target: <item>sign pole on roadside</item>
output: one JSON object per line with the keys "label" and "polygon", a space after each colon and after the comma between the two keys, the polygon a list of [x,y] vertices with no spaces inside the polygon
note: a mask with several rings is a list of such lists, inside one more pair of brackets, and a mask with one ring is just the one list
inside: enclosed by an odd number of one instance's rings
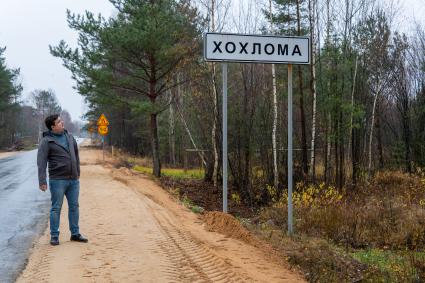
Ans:
{"label": "sign pole on roadside", "polygon": [[228,184],[228,174],[227,169],[228,163],[227,124],[227,62],[250,63],[257,63],[288,64],[288,234],[293,235],[293,207],[292,202],[293,180],[293,112],[292,106],[293,102],[292,91],[292,64],[310,64],[310,38],[303,36],[288,36],[254,35],[223,33],[206,33],[204,37],[204,60],[214,62],[222,62],[223,72],[223,175],[223,212],[227,212]]}
{"label": "sign pole on roadside", "polygon": [[102,113],[97,122],[98,128],[98,132],[102,137],[102,148],[103,164],[105,161],[105,136],[108,132],[109,131],[108,128],[109,122],[103,113]]}
{"label": "sign pole on roadside", "polygon": [[227,205],[228,199],[228,175],[227,171],[228,159],[228,155],[227,132],[227,72],[228,74],[227,68],[228,64],[223,62],[222,67],[223,92],[223,101],[222,105],[223,117],[222,121],[223,125],[223,138],[222,140],[223,150],[222,154],[223,162],[223,212],[226,213],[228,212],[228,203]]}
{"label": "sign pole on roadside", "polygon": [[104,136],[102,136],[102,150],[103,160],[103,164],[105,161],[105,157],[104,142]]}
{"label": "sign pole on roadside", "polygon": [[287,144],[288,142],[288,234],[291,235],[293,234],[293,211],[292,202],[293,180],[293,122],[293,101],[292,90],[293,90],[292,85],[292,66],[290,63],[288,66],[288,123],[287,127],[288,137]]}

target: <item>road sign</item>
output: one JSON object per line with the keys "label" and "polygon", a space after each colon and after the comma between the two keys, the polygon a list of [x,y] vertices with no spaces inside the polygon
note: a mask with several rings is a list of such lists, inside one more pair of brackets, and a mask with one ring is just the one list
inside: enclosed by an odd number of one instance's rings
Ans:
{"label": "road sign", "polygon": [[219,33],[206,33],[204,37],[204,59],[207,61],[215,61],[222,62],[223,90],[223,148],[222,153],[223,167],[223,212],[227,212],[227,199],[228,195],[227,182],[227,167],[228,163],[227,146],[227,62],[252,63],[268,63],[279,64],[284,63],[288,64],[288,234],[293,235],[293,211],[292,200],[293,178],[293,148],[292,93],[292,64],[310,64],[310,38],[300,36],[296,37],[286,36],[254,35]]}
{"label": "road sign", "polygon": [[107,134],[108,132],[108,126],[99,125],[98,128],[98,133],[103,136]]}
{"label": "road sign", "polygon": [[236,62],[255,63],[273,63],[278,64],[282,63],[291,64],[310,64],[310,38],[301,36],[296,37],[286,36],[254,35],[219,33],[206,33],[204,39],[204,57],[206,61]]}
{"label": "road sign", "polygon": [[101,114],[100,118],[98,119],[97,124],[99,126],[108,126],[109,124],[109,122],[106,118],[104,114]]}

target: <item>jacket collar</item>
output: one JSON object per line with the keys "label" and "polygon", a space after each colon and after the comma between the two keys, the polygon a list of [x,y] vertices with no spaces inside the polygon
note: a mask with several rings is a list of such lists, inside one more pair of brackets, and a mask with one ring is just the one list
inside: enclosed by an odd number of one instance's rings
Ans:
{"label": "jacket collar", "polygon": [[[43,138],[46,138],[49,142],[53,142],[57,144],[58,146],[62,147],[65,151],[70,152],[70,149],[68,149],[68,150],[58,143],[56,138],[55,138],[53,134],[50,130],[48,131],[43,132]],[[71,141],[67,130],[64,129],[64,134],[65,136],[68,141],[69,147],[71,146]]]}
{"label": "jacket collar", "polygon": [[[53,135],[52,131],[48,130],[48,131],[43,132],[42,136],[45,137],[54,137],[54,133]],[[68,132],[65,128],[64,131],[65,136],[68,136]]]}

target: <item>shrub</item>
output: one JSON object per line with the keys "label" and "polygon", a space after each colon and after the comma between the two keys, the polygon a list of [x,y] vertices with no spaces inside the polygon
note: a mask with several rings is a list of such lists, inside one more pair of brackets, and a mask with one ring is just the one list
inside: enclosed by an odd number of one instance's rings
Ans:
{"label": "shrub", "polygon": [[[324,237],[338,244],[353,248],[363,248],[370,247],[398,249],[425,249],[425,220],[424,197],[425,193],[423,180],[398,172],[378,173],[370,184],[356,193],[352,191],[338,191],[333,187],[322,184],[315,186],[311,185],[307,186],[301,183],[297,184],[293,197],[295,230],[300,233],[312,236]],[[278,226],[286,230],[287,220],[287,192],[271,206],[263,209],[260,215],[260,220],[265,222],[271,219]]]}

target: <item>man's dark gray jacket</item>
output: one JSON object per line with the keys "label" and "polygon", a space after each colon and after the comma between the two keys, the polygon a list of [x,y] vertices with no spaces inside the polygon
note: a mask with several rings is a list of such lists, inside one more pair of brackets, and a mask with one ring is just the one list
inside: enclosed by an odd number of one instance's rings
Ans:
{"label": "man's dark gray jacket", "polygon": [[80,175],[80,166],[78,146],[74,137],[65,130],[64,134],[68,140],[69,150],[60,145],[56,140],[52,133],[49,131],[43,133],[43,137],[39,145],[37,159],[38,170],[39,186],[47,184],[46,179],[46,168],[48,162],[49,176],[50,179],[78,179]]}

